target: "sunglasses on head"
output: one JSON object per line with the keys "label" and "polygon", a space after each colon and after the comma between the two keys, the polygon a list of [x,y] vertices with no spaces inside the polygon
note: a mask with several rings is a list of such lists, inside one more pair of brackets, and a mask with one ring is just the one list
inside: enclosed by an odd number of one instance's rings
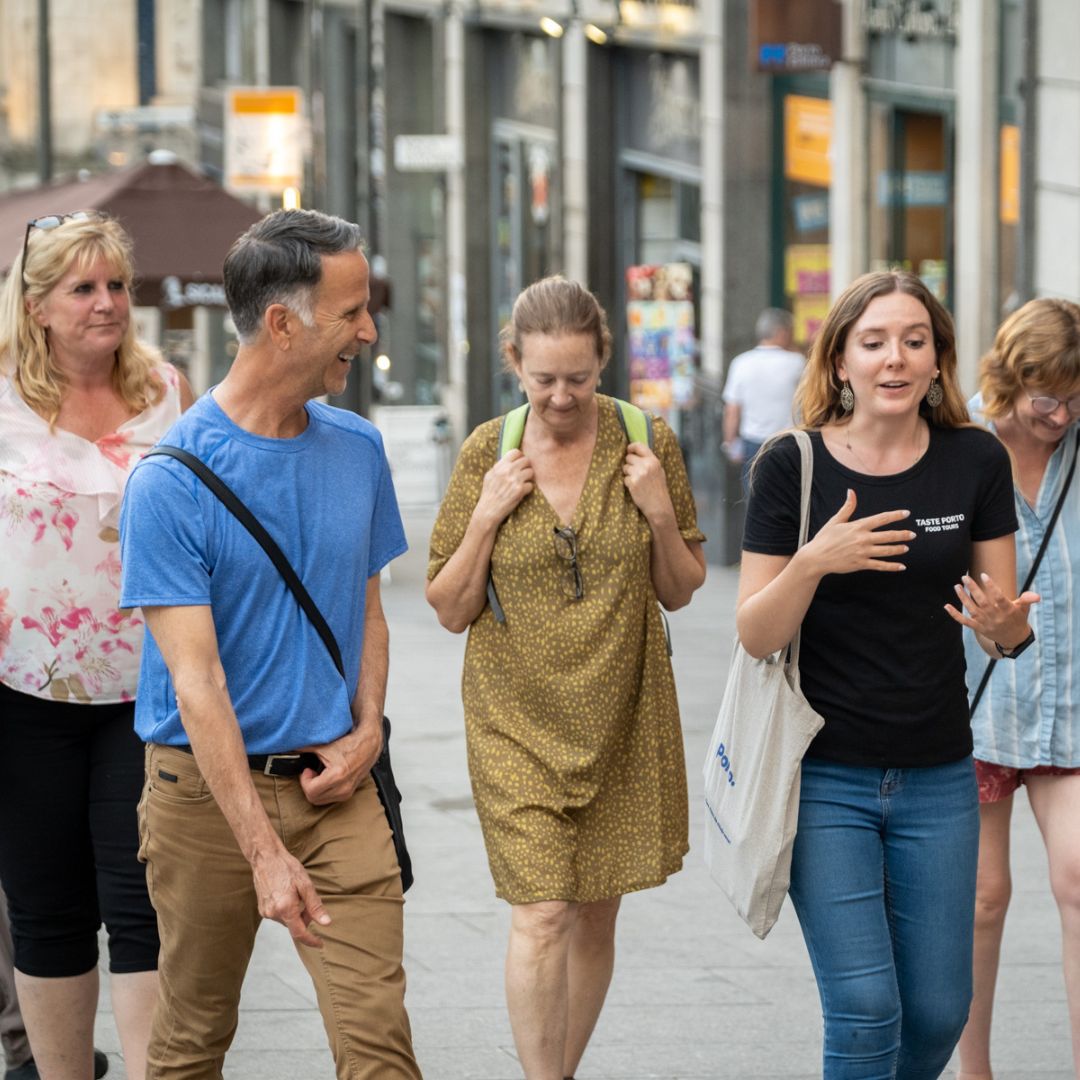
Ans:
{"label": "sunglasses on head", "polygon": [[50,231],[69,221],[79,221],[106,220],[109,216],[101,211],[91,210],[82,210],[64,214],[45,215],[28,221],[25,232],[21,263],[21,281],[23,295],[26,291],[27,285],[25,273],[25,266],[31,232],[35,228],[44,231]]}

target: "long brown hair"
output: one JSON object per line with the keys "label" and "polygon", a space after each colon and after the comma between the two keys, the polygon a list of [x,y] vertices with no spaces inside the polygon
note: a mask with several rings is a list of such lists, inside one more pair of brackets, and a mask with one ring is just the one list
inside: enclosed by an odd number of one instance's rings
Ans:
{"label": "long brown hair", "polygon": [[1011,412],[1017,394],[1025,387],[1035,386],[1052,394],[1068,396],[1075,393],[1080,380],[1080,306],[1065,299],[1039,298],[1028,302],[1008,317],[999,327],[992,347],[982,358],[980,366],[980,389],[983,400],[983,413],[989,419],[999,419]]}
{"label": "long brown hair", "polygon": [[[131,239],[116,220],[97,218],[69,220],[50,230],[31,229],[24,262],[22,254],[14,261],[0,295],[0,367],[12,377],[22,399],[52,425],[59,414],[67,380],[52,361],[46,330],[31,316],[31,311],[74,266],[82,272],[100,258],[104,260],[130,293],[134,272]],[[114,391],[136,414],[160,399],[165,389],[154,369],[160,358],[154,350],[137,339],[132,319],[117,349],[112,376]]]}
{"label": "long brown hair", "polygon": [[841,380],[837,372],[837,364],[843,353],[849,332],[873,300],[897,292],[905,293],[919,301],[929,313],[943,398],[940,405],[932,408],[924,402],[920,411],[934,424],[941,427],[959,427],[969,423],[969,415],[958,381],[955,333],[951,317],[946,309],[918,277],[907,271],[878,271],[864,274],[849,285],[832,306],[814,341],[805,370],[795,395],[796,414],[805,428],[819,428],[828,423],[844,423],[851,417],[840,405]]}

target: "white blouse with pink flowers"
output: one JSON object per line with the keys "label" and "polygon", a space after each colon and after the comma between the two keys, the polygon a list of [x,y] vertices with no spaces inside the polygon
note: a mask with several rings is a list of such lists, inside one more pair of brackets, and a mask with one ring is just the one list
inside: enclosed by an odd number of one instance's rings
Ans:
{"label": "white blouse with pink flowers", "polygon": [[60,428],[53,429],[23,401],[9,377],[0,373],[0,595],[0,681],[12,689],[39,697],[76,703],[113,703],[135,698],[143,630],[141,612],[119,610],[120,567],[117,522],[126,478],[143,453],[154,445],[180,415],[179,377],[174,367],[163,363],[155,369],[167,387],[162,399],[94,443]]}

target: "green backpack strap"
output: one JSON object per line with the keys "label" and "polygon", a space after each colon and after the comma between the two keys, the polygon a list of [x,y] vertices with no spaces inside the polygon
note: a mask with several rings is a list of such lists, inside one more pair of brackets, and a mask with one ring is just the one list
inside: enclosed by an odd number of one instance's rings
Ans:
{"label": "green backpack strap", "polygon": [[613,399],[617,407],[617,414],[628,443],[635,442],[645,444],[649,449],[653,449],[653,430],[651,417],[637,406],[620,399]]}
{"label": "green backpack strap", "polygon": [[497,451],[497,460],[501,459],[508,452],[513,449],[519,449],[522,442],[524,429],[530,408],[529,403],[527,402],[504,415],[500,430]]}
{"label": "green backpack strap", "polygon": [[[638,407],[620,399],[613,399],[617,407],[616,412],[621,426],[628,442],[639,442],[653,449],[653,430],[651,417]],[[497,461],[511,450],[520,448],[530,406],[527,402],[505,413],[500,428],[497,449]],[[496,621],[501,624],[505,623],[505,614],[498,599],[489,567],[487,587],[488,601]],[[667,629],[665,619],[665,634]]]}

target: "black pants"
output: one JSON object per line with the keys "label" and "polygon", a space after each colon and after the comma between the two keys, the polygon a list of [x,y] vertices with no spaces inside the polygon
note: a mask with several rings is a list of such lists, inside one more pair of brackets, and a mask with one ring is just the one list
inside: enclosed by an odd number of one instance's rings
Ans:
{"label": "black pants", "polygon": [[136,810],[143,782],[143,746],[133,730],[133,704],[82,705],[43,700],[0,685],[0,879],[8,896],[16,969],[28,975],[42,977],[76,976],[95,968],[98,958],[97,932],[104,919],[108,934],[111,972],[130,973],[156,969],[159,945],[156,918],[148,896],[143,866],[137,861],[138,837]]}

